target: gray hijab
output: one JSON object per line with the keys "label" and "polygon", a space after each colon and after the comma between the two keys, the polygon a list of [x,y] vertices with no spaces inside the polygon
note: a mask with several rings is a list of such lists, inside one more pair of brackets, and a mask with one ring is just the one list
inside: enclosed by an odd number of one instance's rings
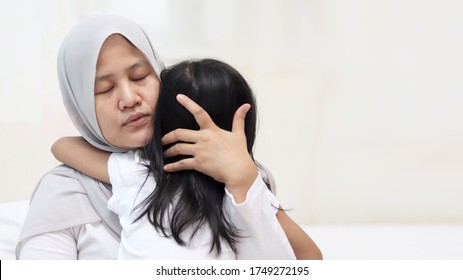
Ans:
{"label": "gray hijab", "polygon": [[[98,125],[94,105],[94,82],[99,52],[105,40],[112,34],[121,34],[142,52],[151,64],[155,72],[159,75],[164,66],[160,58],[142,29],[133,22],[122,17],[111,15],[100,15],[91,17],[81,22],[73,28],[63,41],[58,56],[58,76],[64,104],[72,121],[85,139],[94,146],[100,149],[112,152],[120,152],[125,150],[112,146],[104,139]],[[117,216],[107,209],[107,201],[111,195],[110,187],[67,166],[62,165],[53,169],[44,175],[33,192],[28,213],[23,225],[16,249],[16,255],[18,259],[24,241],[33,236],[81,225],[101,221],[108,231],[116,240],[120,240],[121,227]]]}
{"label": "gray hijab", "polygon": [[94,104],[94,82],[96,70],[96,66],[99,52],[105,40],[112,34],[121,34],[143,53],[148,60],[159,77],[164,65],[159,56],[151,44],[149,39],[141,28],[130,20],[122,17],[111,15],[92,16],[78,24],[67,36],[62,43],[58,56],[58,77],[64,104],[73,123],[85,139],[94,146],[100,149],[112,152],[117,152],[126,151],[110,145],[103,137],[97,122]]}

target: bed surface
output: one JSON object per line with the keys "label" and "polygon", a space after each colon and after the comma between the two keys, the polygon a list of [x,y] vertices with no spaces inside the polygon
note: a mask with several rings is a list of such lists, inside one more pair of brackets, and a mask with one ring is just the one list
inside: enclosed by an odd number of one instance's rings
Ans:
{"label": "bed surface", "polygon": [[306,231],[317,244],[323,253],[324,259],[341,260],[453,260],[463,260],[463,224],[376,224],[348,224],[346,225],[312,225],[303,227]]}

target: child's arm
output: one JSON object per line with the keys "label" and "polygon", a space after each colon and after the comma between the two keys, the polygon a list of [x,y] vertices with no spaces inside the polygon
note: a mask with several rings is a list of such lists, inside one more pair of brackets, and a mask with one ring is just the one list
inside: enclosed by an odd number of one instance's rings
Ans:
{"label": "child's arm", "polygon": [[51,150],[56,159],[61,162],[87,175],[103,182],[110,183],[109,175],[107,166],[110,154],[109,152],[103,151],[96,148],[91,145],[82,137],[64,137],[59,139],[52,145]]}
{"label": "child's arm", "polygon": [[277,218],[285,233],[298,260],[322,260],[323,258],[321,251],[315,243],[303,229],[289,217],[285,211],[278,210],[277,214]]}

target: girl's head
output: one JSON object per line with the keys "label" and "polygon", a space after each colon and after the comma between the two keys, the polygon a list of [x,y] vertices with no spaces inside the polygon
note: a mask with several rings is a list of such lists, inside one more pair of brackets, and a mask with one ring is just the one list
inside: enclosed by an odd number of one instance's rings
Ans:
{"label": "girl's head", "polygon": [[101,15],[89,18],[81,22],[71,30],[62,43],[58,57],[58,75],[64,103],[70,117],[77,128],[87,141],[96,147],[108,151],[122,151],[143,146],[151,135],[151,127],[152,113],[156,103],[159,90],[159,75],[164,66],[143,30],[133,22],[122,17],[109,15]]}
{"label": "girl's head", "polygon": [[245,129],[248,150],[251,155],[255,138],[256,122],[256,106],[253,94],[245,79],[236,70],[226,63],[211,59],[181,62],[161,72],[161,90],[156,109],[153,142],[146,149],[146,155],[150,160],[150,169],[156,178],[157,186],[155,190],[144,202],[145,209],[139,217],[147,214],[150,221],[154,227],[166,235],[171,236],[181,245],[185,245],[186,241],[181,237],[181,233],[189,226],[193,227],[193,232],[197,232],[202,225],[207,225],[211,231],[211,251],[216,248],[217,253],[221,253],[223,239],[236,252],[236,242],[239,235],[238,229],[230,222],[222,209],[225,191],[223,184],[204,174],[193,170],[169,173],[163,171],[164,162],[176,161],[179,157],[164,159],[161,139],[163,135],[178,128],[199,129],[193,115],[178,103],[176,95],[180,93],[187,95],[205,110],[216,124],[223,129],[231,131],[234,114],[241,105],[248,103],[251,107],[246,116],[245,123]]}
{"label": "girl's head", "polygon": [[241,74],[235,69],[226,63],[212,59],[205,59],[201,60],[185,61],[164,70],[161,74],[161,93],[158,104],[156,108],[156,121],[155,134],[160,137],[177,128],[200,129],[192,114],[179,104],[175,96],[180,93],[187,95],[205,110],[211,117],[215,124],[223,129],[231,131],[234,114],[237,109],[243,104],[248,103],[251,107],[246,116],[245,125],[245,130],[248,150],[252,155],[252,148],[254,143],[256,130],[256,109],[254,96],[250,87]]}

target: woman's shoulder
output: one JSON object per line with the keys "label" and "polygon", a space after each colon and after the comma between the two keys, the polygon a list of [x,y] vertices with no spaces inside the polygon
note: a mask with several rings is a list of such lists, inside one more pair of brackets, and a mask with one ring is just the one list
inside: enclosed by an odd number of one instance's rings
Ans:
{"label": "woman's shoulder", "polygon": [[104,225],[104,231],[113,236],[117,240],[121,230],[117,216],[106,208],[107,200],[110,195],[110,191],[100,182],[87,176],[76,170],[66,165],[59,165],[44,174],[38,183],[32,195],[27,216],[24,222],[20,236],[18,240],[17,255],[21,250],[22,242],[28,238],[38,236],[42,234],[55,233],[76,227],[80,228],[90,224],[101,223]]}
{"label": "woman's shoulder", "polygon": [[44,174],[37,184],[35,189],[32,194],[32,201],[37,200],[37,197],[46,198],[46,200],[55,199],[62,201],[63,196],[68,198],[77,196],[84,200],[95,200],[99,201],[101,197],[107,200],[111,194],[111,190],[110,185],[107,185],[76,170],[66,165],[59,165]]}
{"label": "woman's shoulder", "polygon": [[79,186],[82,185],[82,179],[85,178],[92,179],[84,174],[66,165],[62,164],[62,165],[57,166],[45,173],[40,180],[37,187],[41,186],[40,189],[47,189],[51,188],[62,187],[63,184],[68,186],[71,185]]}
{"label": "woman's shoulder", "polygon": [[73,178],[77,176],[77,173],[81,173],[80,172],[73,168],[63,164],[62,164],[53,168],[47,172],[45,173],[43,177],[64,177]]}
{"label": "woman's shoulder", "polygon": [[[70,226],[74,226],[73,222],[77,220],[81,221],[81,224],[98,221],[103,217],[107,218],[109,212],[106,207],[107,202],[111,194],[110,186],[90,177],[66,165],[59,165],[49,171],[41,178],[31,196],[30,207],[35,212],[41,212],[52,217],[60,217],[55,219],[62,224],[64,221],[71,222]],[[69,209],[64,212],[63,209]]]}
{"label": "woman's shoulder", "polygon": [[55,183],[64,182],[68,183],[73,182],[73,181],[78,182],[79,172],[76,170],[66,165],[59,165],[50,170],[44,174],[40,180],[38,185],[45,188],[50,185]]}

